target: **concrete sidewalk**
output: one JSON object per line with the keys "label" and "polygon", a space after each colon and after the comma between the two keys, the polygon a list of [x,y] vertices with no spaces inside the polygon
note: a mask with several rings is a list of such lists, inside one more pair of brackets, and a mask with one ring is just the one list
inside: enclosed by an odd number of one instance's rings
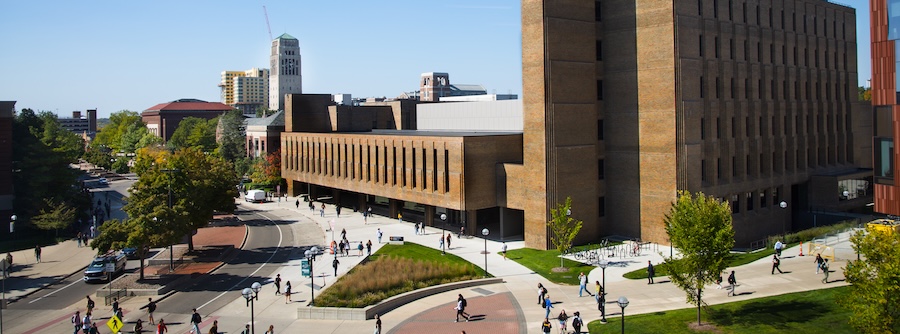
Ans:
{"label": "concrete sidewalk", "polygon": [[14,266],[10,278],[5,281],[6,299],[10,301],[14,301],[67,277],[74,274],[80,274],[93,259],[97,252],[88,246],[79,247],[75,240],[70,240],[58,244],[42,248],[42,262],[36,263],[34,249],[23,250],[12,252]]}

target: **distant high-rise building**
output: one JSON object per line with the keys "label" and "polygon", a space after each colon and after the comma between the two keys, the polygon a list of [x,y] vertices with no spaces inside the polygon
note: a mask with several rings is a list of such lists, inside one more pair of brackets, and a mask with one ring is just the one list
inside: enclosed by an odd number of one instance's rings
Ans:
{"label": "distant high-rise building", "polygon": [[434,72],[430,72],[421,74],[420,81],[420,90],[418,94],[419,101],[439,101],[441,97],[461,96],[484,95],[487,93],[483,86],[466,84],[452,85],[450,83],[448,73]]}
{"label": "distant high-rise building", "polygon": [[272,44],[270,60],[270,66],[271,72],[269,76],[269,109],[276,110],[284,110],[284,98],[285,94],[302,94],[301,59],[299,41],[291,35],[285,33],[273,40]]}
{"label": "distant high-rise building", "polygon": [[250,70],[242,71],[223,71],[221,75],[221,81],[219,85],[222,93],[222,103],[233,107],[240,110],[246,115],[254,115],[259,107],[269,107],[269,69],[250,68]]}
{"label": "distant high-rise building", "polygon": [[81,111],[72,111],[72,118],[67,118],[59,117],[58,121],[61,127],[80,135],[85,133],[92,138],[96,131],[96,126],[97,122],[96,113],[96,109],[90,109],[86,111],[86,117],[82,117]]}

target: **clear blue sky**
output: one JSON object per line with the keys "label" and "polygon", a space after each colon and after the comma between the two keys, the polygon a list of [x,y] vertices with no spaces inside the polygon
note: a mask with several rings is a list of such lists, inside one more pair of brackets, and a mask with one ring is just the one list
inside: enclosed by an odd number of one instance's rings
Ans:
{"label": "clear blue sky", "polygon": [[[270,42],[262,6],[266,5],[273,36],[288,33],[300,40],[304,93],[349,93],[357,97],[382,96],[391,97],[416,89],[420,73],[433,71],[448,72],[452,83],[483,84],[488,92],[521,94],[521,61],[520,2],[511,0],[391,1],[346,0],[242,1],[237,0],[145,1],[1,1],[0,40],[4,52],[0,53],[0,100],[17,100],[17,109],[49,110],[68,118],[73,110],[98,109],[100,118],[123,109],[141,112],[155,104],[187,97],[219,102],[220,73],[225,70],[244,70],[254,67],[268,68]],[[839,2],[857,8],[860,86],[870,77],[868,0],[843,0]]]}

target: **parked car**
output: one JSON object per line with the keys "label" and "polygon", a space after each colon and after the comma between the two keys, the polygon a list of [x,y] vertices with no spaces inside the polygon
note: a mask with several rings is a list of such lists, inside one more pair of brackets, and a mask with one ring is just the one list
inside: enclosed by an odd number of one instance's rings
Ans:
{"label": "parked car", "polygon": [[101,178],[98,180],[100,184],[107,185],[109,184],[108,180],[105,178]]}
{"label": "parked car", "polygon": [[265,191],[261,190],[249,190],[244,197],[245,201],[248,202],[252,202],[261,203],[265,202],[266,196],[266,195]]}
{"label": "parked car", "polygon": [[109,281],[114,277],[124,272],[127,261],[126,256],[120,252],[116,254],[106,255],[96,257],[87,268],[84,273],[83,280],[89,283],[99,281]]}

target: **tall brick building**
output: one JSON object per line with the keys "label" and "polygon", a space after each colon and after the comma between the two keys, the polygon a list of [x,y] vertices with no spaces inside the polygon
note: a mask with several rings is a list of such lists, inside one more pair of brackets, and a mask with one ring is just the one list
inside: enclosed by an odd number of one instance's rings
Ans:
{"label": "tall brick building", "polygon": [[898,46],[897,41],[900,37],[900,13],[895,8],[900,3],[896,0],[870,0],[871,17],[872,83],[872,100],[874,107],[875,132],[873,144],[875,188],[875,211],[893,215],[900,215],[900,186],[894,180],[899,168],[896,164],[900,151],[895,145],[895,138],[900,136],[900,127],[897,123],[900,119],[900,87],[897,83],[898,77]]}

